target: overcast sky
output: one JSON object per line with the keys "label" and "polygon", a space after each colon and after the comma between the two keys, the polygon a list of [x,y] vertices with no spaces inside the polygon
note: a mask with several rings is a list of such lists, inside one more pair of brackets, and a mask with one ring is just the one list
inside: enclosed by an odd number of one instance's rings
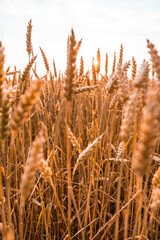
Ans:
{"label": "overcast sky", "polygon": [[[134,55],[139,65],[144,58],[149,59],[146,46],[146,38],[149,38],[160,50],[160,1],[158,0],[108,0],[20,0],[0,0],[0,40],[2,40],[5,47],[6,59],[6,68],[10,65],[12,70],[14,65],[23,70],[28,60],[26,49],[26,31],[28,22],[31,17],[33,26],[32,33],[32,38],[34,53],[38,55],[38,68],[41,72],[45,71],[42,62],[42,58],[40,54],[39,45],[44,50],[52,69],[52,60],[55,59],[58,70],[65,70],[66,64],[66,59],[67,37],[73,27],[77,40],[83,39],[82,45],[78,56],[83,56],[86,70],[91,67],[92,57],[96,57],[97,49],[100,48],[102,57],[102,72],[104,72],[104,61],[106,52],[109,54],[110,72],[115,50],[118,56],[121,42],[124,47],[124,61],[131,60]],[[77,63],[79,65],[79,58]]]}

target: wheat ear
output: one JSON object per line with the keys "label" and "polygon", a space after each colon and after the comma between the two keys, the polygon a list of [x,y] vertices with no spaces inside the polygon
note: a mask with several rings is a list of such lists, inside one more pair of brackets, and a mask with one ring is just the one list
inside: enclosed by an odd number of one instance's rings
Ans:
{"label": "wheat ear", "polygon": [[124,63],[122,67],[122,70],[125,72],[127,72],[130,66],[130,61],[128,61]]}
{"label": "wheat ear", "polygon": [[136,76],[133,82],[134,87],[139,88],[146,88],[146,85],[148,81],[148,62],[144,60],[141,66],[139,71]]}
{"label": "wheat ear", "polygon": [[83,77],[82,76],[84,73],[84,61],[82,55],[80,59],[80,64],[79,77]]}
{"label": "wheat ear", "polygon": [[41,160],[43,157],[42,152],[43,154],[43,142],[44,140],[42,132],[39,132],[39,133],[33,143],[31,148],[29,157],[27,161],[27,163],[25,167],[21,182],[21,206],[23,209],[26,200],[28,197],[33,186],[35,182],[35,175],[38,168],[40,166]]}
{"label": "wheat ear", "polygon": [[77,139],[76,138],[69,127],[68,125],[67,127],[68,134],[68,138],[69,138],[72,145],[79,153],[80,151],[80,146]]}
{"label": "wheat ear", "polygon": [[96,147],[100,142],[104,134],[103,132],[103,134],[96,138],[92,143],[88,145],[86,149],[81,152],[78,158],[74,167],[73,174],[73,176],[80,162],[84,161],[85,159],[89,157],[90,154],[94,151]]}
{"label": "wheat ear", "polygon": [[106,52],[105,63],[105,76],[107,76],[108,72],[108,54]]}
{"label": "wheat ear", "polygon": [[115,71],[116,67],[116,51],[114,54],[114,57],[112,69],[112,75]]}
{"label": "wheat ear", "polygon": [[52,171],[50,167],[48,165],[48,161],[46,161],[42,158],[41,158],[39,166],[39,170],[42,174],[42,176],[46,182],[47,181],[50,182],[52,177]]}
{"label": "wheat ear", "polygon": [[158,81],[156,81],[156,83],[159,87],[160,85],[160,55],[159,57],[158,52],[155,47],[154,44],[152,44],[148,39],[147,42],[147,47],[149,48],[149,52],[151,56],[152,65],[155,72],[157,73],[157,77]]}
{"label": "wheat ear", "polygon": [[2,105],[3,87],[5,78],[4,65],[5,60],[4,49],[1,42],[0,43],[0,109]]}
{"label": "wheat ear", "polygon": [[151,202],[151,206],[150,206],[152,211],[155,213],[160,206],[160,166],[154,175],[152,181],[152,189],[153,187],[152,191]]}
{"label": "wheat ear", "polygon": [[54,77],[57,78],[57,71],[55,63],[55,60],[53,58],[53,63],[54,73]]}
{"label": "wheat ear", "polygon": [[136,74],[137,70],[137,66],[136,61],[133,56],[132,59],[132,81],[134,81]]}
{"label": "wheat ear", "polygon": [[131,134],[133,130],[134,126],[135,113],[137,104],[137,94],[135,93],[133,93],[130,97],[125,106],[123,112],[123,117],[122,122],[120,136],[121,134],[122,140],[123,142],[127,142],[128,141]]}
{"label": "wheat ear", "polygon": [[151,153],[152,155],[156,137],[157,125],[157,118],[158,110],[157,106],[158,102],[156,98],[155,94],[153,90],[150,90],[148,94],[147,103],[147,104],[144,109],[143,116],[143,120],[141,124],[140,133],[141,137],[133,154],[132,163],[132,168],[138,175],[142,176],[147,173],[151,158]]}
{"label": "wheat ear", "polygon": [[42,55],[45,66],[46,70],[47,70],[48,73],[49,71],[49,64],[46,56],[44,52],[41,47],[39,47]]}
{"label": "wheat ear", "polygon": [[32,43],[31,39],[32,27],[32,23],[31,19],[28,23],[26,37],[26,50],[29,56],[29,58],[32,52]]}
{"label": "wheat ear", "polygon": [[52,177],[52,172],[51,168],[48,164],[48,161],[44,160],[44,158],[41,158],[39,166],[39,170],[41,173],[44,180],[50,183],[50,185],[51,185],[54,192],[55,197],[61,212],[64,222],[67,228],[68,228],[68,227],[65,215],[62,207],[60,203],[58,194],[57,193],[56,188],[53,182]]}
{"label": "wheat ear", "polygon": [[96,69],[94,57],[93,56],[92,65],[92,80],[95,86],[97,83],[97,78],[96,73]]}
{"label": "wheat ear", "polygon": [[22,97],[20,102],[15,111],[11,120],[11,130],[15,130],[14,131],[18,130],[20,126],[26,119],[28,115],[28,114],[32,107],[36,102],[38,95],[39,92],[42,84],[42,82],[39,78],[39,80],[35,81],[27,91]]}
{"label": "wheat ear", "polygon": [[29,85],[29,77],[30,71],[37,57],[36,55],[35,57],[33,57],[27,65],[24,71],[23,72],[21,79],[22,85],[22,93],[25,93],[26,90]]}
{"label": "wheat ear", "polygon": [[3,103],[0,113],[0,139],[4,140],[8,136],[9,132],[9,125],[10,109],[10,94],[9,89],[7,92],[7,90],[2,94],[4,94],[3,99]]}
{"label": "wheat ear", "polygon": [[31,148],[29,157],[27,161],[27,163],[25,167],[21,182],[21,189],[20,208],[20,223],[19,227],[20,233],[20,240],[24,239],[23,238],[23,213],[26,199],[27,199],[30,193],[32,187],[34,186],[35,180],[36,171],[38,170],[40,163],[40,162],[43,157],[42,153],[43,151],[43,139],[42,132],[39,132],[39,133],[33,143]]}
{"label": "wheat ear", "polygon": [[73,29],[71,32],[71,34],[68,38],[67,49],[67,67],[66,71],[65,86],[64,88],[65,92],[65,96],[68,102],[69,100],[70,102],[73,91],[73,84],[75,76],[76,70],[76,59],[78,50],[76,48],[76,41]]}
{"label": "wheat ear", "polygon": [[76,94],[84,92],[88,92],[89,90],[89,92],[94,89],[99,87],[99,85],[94,85],[92,86],[86,86],[78,88],[75,88],[73,93]]}
{"label": "wheat ear", "polygon": [[122,66],[123,60],[123,45],[121,44],[120,48],[119,61],[119,65]]}
{"label": "wheat ear", "polygon": [[97,64],[96,69],[98,75],[100,71],[101,61],[100,49],[98,47],[97,54]]}

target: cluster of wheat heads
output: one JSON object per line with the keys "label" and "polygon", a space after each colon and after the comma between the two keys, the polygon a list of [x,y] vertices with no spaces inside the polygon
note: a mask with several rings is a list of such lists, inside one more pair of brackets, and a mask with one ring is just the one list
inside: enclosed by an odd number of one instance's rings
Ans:
{"label": "cluster of wheat heads", "polygon": [[[137,71],[136,59],[133,56],[132,63],[123,61],[123,45],[121,45],[118,61],[115,52],[111,75],[108,71],[108,56],[106,52],[105,75],[101,75],[101,54],[99,48],[97,52],[97,64],[92,60],[92,69],[85,72],[83,56],[78,64],[77,57],[82,41],[77,41],[73,29],[68,37],[67,46],[67,66],[64,73],[57,71],[55,62],[53,58],[53,70],[48,61],[44,51],[40,46],[40,50],[47,73],[42,77],[36,70],[36,57],[33,52],[32,37],[32,22],[29,20],[26,37],[26,48],[28,55],[28,63],[23,72],[14,67],[13,71],[8,68],[4,70],[5,56],[3,46],[0,42],[0,214],[0,233],[3,239],[9,240],[16,239],[102,239],[159,239],[160,217],[159,211],[160,203],[160,177],[159,114],[160,94],[159,90],[160,82],[160,57],[154,45],[147,39],[147,45],[151,59],[151,62],[144,61]],[[131,75],[127,74],[130,67]]]}

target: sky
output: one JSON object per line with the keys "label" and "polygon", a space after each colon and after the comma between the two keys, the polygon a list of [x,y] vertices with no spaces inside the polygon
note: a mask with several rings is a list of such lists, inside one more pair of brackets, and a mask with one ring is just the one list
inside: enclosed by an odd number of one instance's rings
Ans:
{"label": "sky", "polygon": [[51,70],[53,70],[53,57],[58,70],[65,71],[66,65],[67,38],[73,27],[77,41],[82,38],[82,44],[78,55],[77,64],[78,66],[80,57],[83,56],[86,71],[91,68],[92,62],[92,58],[97,56],[97,48],[100,48],[101,54],[101,63],[102,73],[104,73],[105,59],[106,52],[109,57],[109,73],[111,71],[114,53],[115,51],[118,57],[121,43],[123,44],[124,50],[124,62],[131,60],[134,55],[139,67],[144,59],[150,59],[146,45],[147,38],[156,45],[157,49],[160,49],[160,1],[158,0],[80,0],[0,0],[0,38],[5,48],[6,60],[5,67],[11,66],[12,71],[15,65],[19,69],[23,70],[28,62],[28,56],[26,50],[26,34],[28,22],[32,18],[32,40],[34,53],[38,54],[37,63],[38,72],[43,73],[45,70],[39,48],[40,45],[47,56]]}

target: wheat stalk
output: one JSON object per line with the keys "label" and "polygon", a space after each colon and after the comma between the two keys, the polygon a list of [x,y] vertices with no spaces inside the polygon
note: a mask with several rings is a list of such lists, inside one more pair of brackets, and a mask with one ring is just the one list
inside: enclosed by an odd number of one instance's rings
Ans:
{"label": "wheat stalk", "polygon": [[91,86],[86,86],[78,88],[75,88],[73,93],[76,94],[86,92],[90,91],[89,92],[94,89],[99,87],[99,85],[93,85]]}

